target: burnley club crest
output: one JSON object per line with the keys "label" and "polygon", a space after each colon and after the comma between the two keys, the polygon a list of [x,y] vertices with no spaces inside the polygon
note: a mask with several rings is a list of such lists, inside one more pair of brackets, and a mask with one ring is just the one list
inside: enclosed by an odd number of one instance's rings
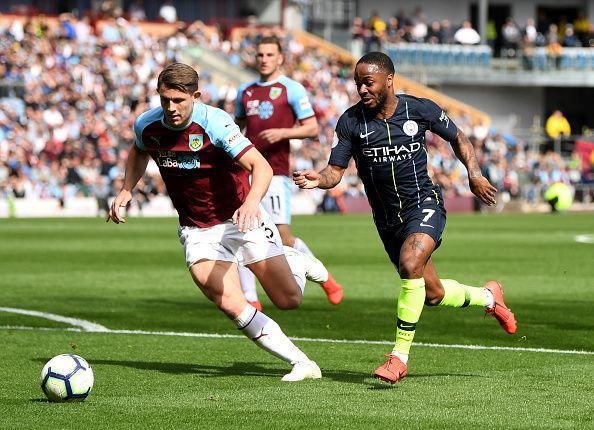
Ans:
{"label": "burnley club crest", "polygon": [[203,134],[190,134],[189,137],[189,148],[193,151],[195,152],[201,149],[203,145]]}

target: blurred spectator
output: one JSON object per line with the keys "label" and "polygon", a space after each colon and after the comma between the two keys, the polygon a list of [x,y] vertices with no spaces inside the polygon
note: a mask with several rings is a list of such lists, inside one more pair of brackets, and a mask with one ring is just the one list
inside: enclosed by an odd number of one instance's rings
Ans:
{"label": "blurred spectator", "polygon": [[501,57],[515,57],[518,48],[521,40],[521,35],[520,31],[512,17],[508,17],[505,22],[501,29],[502,46],[501,51]]}
{"label": "blurred spectator", "polygon": [[455,42],[464,45],[472,45],[479,44],[481,40],[480,36],[477,31],[472,28],[470,21],[464,21],[461,28],[455,32],[454,37]]}
{"label": "blurred spectator", "polygon": [[370,35],[367,41],[366,40],[367,44],[365,48],[366,52],[376,50],[380,50],[382,42],[385,36],[386,27],[386,23],[379,15],[377,11],[373,10],[367,24],[370,31]]}
{"label": "blurred spectator", "polygon": [[555,139],[564,136],[566,137],[571,135],[571,128],[569,122],[560,110],[555,110],[547,120],[545,125],[545,129],[547,134],[550,138]]}
{"label": "blurred spectator", "polygon": [[365,37],[365,28],[364,23],[362,18],[357,16],[353,20],[350,30],[351,38],[351,43],[350,47],[352,55],[358,58],[363,55],[363,47],[365,43],[364,39]]}
{"label": "blurred spectator", "polygon": [[172,0],[165,0],[159,10],[159,17],[168,23],[173,23],[177,22],[177,11],[174,5]]}

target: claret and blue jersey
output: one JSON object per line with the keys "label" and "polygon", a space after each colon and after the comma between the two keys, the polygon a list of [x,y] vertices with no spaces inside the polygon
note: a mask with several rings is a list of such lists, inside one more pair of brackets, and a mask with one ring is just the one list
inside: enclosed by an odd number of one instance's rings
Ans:
{"label": "claret and blue jersey", "polygon": [[219,109],[200,103],[195,103],[190,123],[182,128],[174,128],[165,124],[162,107],[152,109],[140,115],[134,124],[135,144],[138,149],[149,154],[158,166],[174,206],[178,212],[181,226],[209,227],[231,218],[234,212],[243,202],[249,190],[248,174],[234,160],[240,158],[252,145],[227,113]]}
{"label": "claret and blue jersey", "polygon": [[419,208],[424,200],[430,197],[440,203],[442,199],[439,186],[433,183],[427,172],[427,156],[425,133],[428,129],[448,141],[455,139],[458,129],[438,105],[431,100],[405,95],[398,95],[398,105],[392,117],[385,119],[378,119],[365,109],[361,102],[348,109],[339,119],[336,129],[337,140],[332,149],[329,164],[347,168],[351,156],[355,159],[359,175],[364,185],[373,212],[375,224],[379,227],[387,227],[400,224],[402,220],[402,214],[413,207]]}
{"label": "claret and blue jersey", "polygon": [[271,166],[275,175],[289,176],[289,163],[290,145],[288,139],[271,144],[257,136],[261,131],[273,128],[290,128],[294,126],[296,121],[306,119],[314,116],[314,111],[308,97],[307,92],[301,84],[285,76],[280,76],[277,80],[269,82],[254,81],[240,86],[236,102],[235,117],[246,120],[246,135],[267,160]]}

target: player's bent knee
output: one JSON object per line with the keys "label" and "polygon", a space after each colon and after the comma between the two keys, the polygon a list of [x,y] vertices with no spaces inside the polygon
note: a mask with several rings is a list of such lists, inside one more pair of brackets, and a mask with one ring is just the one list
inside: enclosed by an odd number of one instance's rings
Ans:
{"label": "player's bent knee", "polygon": [[300,306],[302,299],[302,294],[297,292],[274,297],[270,297],[276,307],[282,310],[289,310],[298,308]]}

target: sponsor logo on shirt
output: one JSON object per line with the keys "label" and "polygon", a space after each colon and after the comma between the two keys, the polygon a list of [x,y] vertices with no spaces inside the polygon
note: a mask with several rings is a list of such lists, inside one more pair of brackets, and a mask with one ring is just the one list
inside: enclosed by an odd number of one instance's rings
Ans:
{"label": "sponsor logo on shirt", "polygon": [[160,168],[180,169],[186,171],[200,168],[200,160],[197,154],[169,151],[158,151],[158,153],[155,161]]}
{"label": "sponsor logo on shirt", "polygon": [[238,130],[234,130],[229,134],[225,137],[225,141],[226,141],[230,149],[234,147],[245,139],[245,138],[242,133]]}
{"label": "sponsor logo on shirt", "polygon": [[263,101],[259,106],[258,108],[258,112],[260,119],[264,120],[268,119],[272,116],[274,112],[274,108],[271,102],[267,101]]}
{"label": "sponsor logo on shirt", "polygon": [[259,114],[258,109],[259,104],[259,100],[248,100],[246,104],[246,115],[249,116],[257,115]]}
{"label": "sponsor logo on shirt", "polygon": [[282,92],[282,88],[277,87],[273,87],[270,89],[269,96],[271,100],[273,100],[277,99],[281,94]]}
{"label": "sponsor logo on shirt", "polygon": [[403,130],[406,135],[411,137],[416,135],[418,132],[418,125],[415,121],[411,120],[407,120],[403,125]]}
{"label": "sponsor logo on shirt", "polygon": [[445,121],[446,123],[446,128],[448,128],[449,124],[449,118],[444,111],[442,111],[439,120],[441,121]]}
{"label": "sponsor logo on shirt", "polygon": [[301,110],[308,110],[312,108],[311,104],[307,96],[305,96],[299,100],[299,106]]}
{"label": "sponsor logo on shirt", "polygon": [[193,151],[195,152],[201,149],[203,145],[203,134],[189,134],[189,148]]}
{"label": "sponsor logo on shirt", "polygon": [[420,150],[421,146],[420,142],[414,142],[404,145],[375,147],[371,148],[367,147],[362,149],[362,154],[374,163],[392,162],[412,159],[414,153]]}
{"label": "sponsor logo on shirt", "polygon": [[331,144],[331,148],[335,148],[338,145],[339,141],[338,137],[336,133],[337,132],[334,132],[332,146]]}

